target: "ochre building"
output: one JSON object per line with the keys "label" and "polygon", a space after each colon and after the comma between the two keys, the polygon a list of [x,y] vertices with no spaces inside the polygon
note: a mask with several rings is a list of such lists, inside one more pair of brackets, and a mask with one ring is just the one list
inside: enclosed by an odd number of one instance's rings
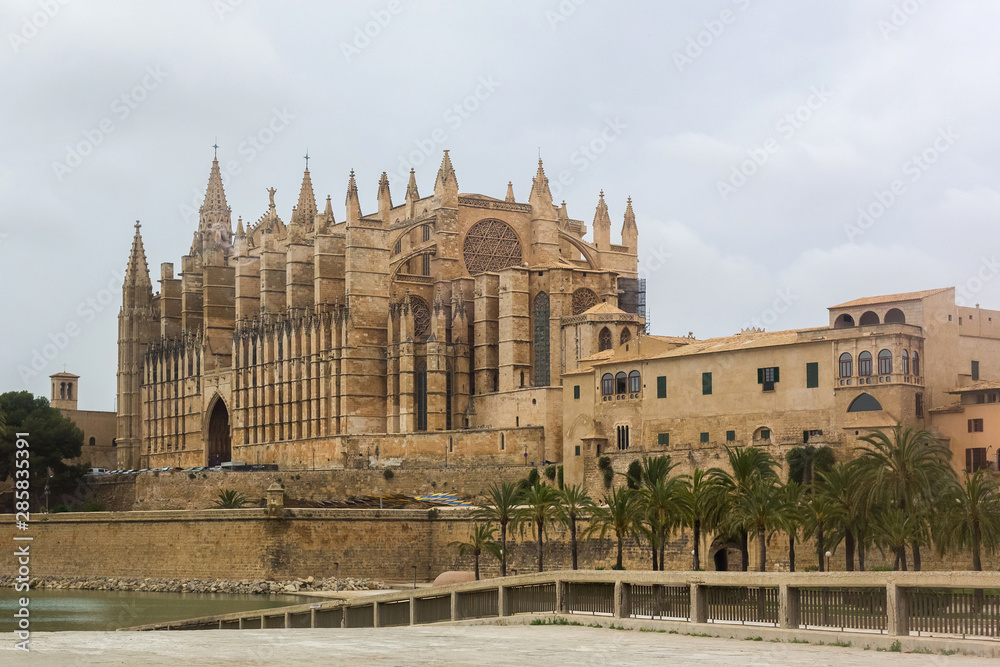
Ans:
{"label": "ochre building", "polygon": [[171,263],[160,265],[159,290],[154,294],[138,223],[125,278],[119,324],[117,448],[119,467],[211,465],[230,460],[279,463],[287,467],[355,467],[483,462],[536,464],[562,460],[562,374],[576,370],[580,359],[638,338],[644,328],[644,285],[637,275],[638,233],[630,200],[625,208],[620,244],[612,243],[612,221],[602,192],[593,221],[593,242],[584,241],[587,226],[554,201],[540,160],[527,201],[517,201],[510,183],[503,198],[460,193],[456,174],[446,150],[431,195],[421,197],[413,171],[401,203],[393,203],[385,173],[378,184],[377,211],[363,214],[353,171],[348,182],[344,219],[336,220],[330,198],[318,209],[307,165],[297,203],[286,222],[278,215],[273,188],[268,207],[255,223],[232,222],[217,159],[213,162],[194,240],[176,275]]}

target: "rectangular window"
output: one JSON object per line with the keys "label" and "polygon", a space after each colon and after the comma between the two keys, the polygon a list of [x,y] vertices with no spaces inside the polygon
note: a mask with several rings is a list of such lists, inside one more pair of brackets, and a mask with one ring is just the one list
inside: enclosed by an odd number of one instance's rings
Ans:
{"label": "rectangular window", "polygon": [[806,384],[807,388],[816,388],[819,386],[818,369],[818,362],[811,362],[806,364]]}
{"label": "rectangular window", "polygon": [[420,275],[429,276],[430,274],[431,258],[430,254],[422,254],[422,274]]}
{"label": "rectangular window", "polygon": [[629,446],[629,425],[619,425],[617,428],[617,445],[619,450],[627,450]]}
{"label": "rectangular window", "polygon": [[971,473],[982,468],[987,468],[987,461],[986,448],[966,448],[966,471]]}
{"label": "rectangular window", "polygon": [[580,397],[580,386],[575,384],[574,389],[574,399],[579,399]]}
{"label": "rectangular window", "polygon": [[733,430],[727,430],[726,434],[726,438],[727,442],[734,442],[736,438],[735,431]]}
{"label": "rectangular window", "polygon": [[984,393],[978,393],[974,396],[977,404],[982,404],[986,402],[986,398]]}
{"label": "rectangular window", "polygon": [[712,395],[712,372],[704,372],[702,375],[702,387],[703,395]]}
{"label": "rectangular window", "polygon": [[778,367],[757,368],[758,383],[763,385],[763,391],[773,391],[775,383],[779,381],[779,371]]}
{"label": "rectangular window", "polygon": [[971,378],[974,382],[979,380],[979,362],[975,360],[971,362]]}
{"label": "rectangular window", "polygon": [[975,432],[983,432],[983,421],[982,417],[977,419],[968,419],[968,432],[972,433]]}
{"label": "rectangular window", "polygon": [[761,429],[760,432],[760,439],[765,441],[771,439],[771,433],[769,429]]}
{"label": "rectangular window", "polygon": [[659,433],[657,439],[657,444],[664,447],[669,446],[669,433]]}
{"label": "rectangular window", "polygon": [[823,435],[823,430],[814,429],[812,430],[803,430],[803,442],[808,443],[811,438],[819,437]]}
{"label": "rectangular window", "polygon": [[922,393],[915,393],[915,416],[918,418],[923,418],[923,408]]}
{"label": "rectangular window", "polygon": [[662,399],[666,398],[667,387],[666,386],[666,376],[658,376],[657,379],[657,398]]}
{"label": "rectangular window", "polygon": [[576,456],[580,456],[580,451],[581,449],[579,445],[576,445],[575,448],[575,454]]}
{"label": "rectangular window", "polygon": [[702,432],[700,435],[700,442],[703,443],[708,443],[709,441],[709,432]]}

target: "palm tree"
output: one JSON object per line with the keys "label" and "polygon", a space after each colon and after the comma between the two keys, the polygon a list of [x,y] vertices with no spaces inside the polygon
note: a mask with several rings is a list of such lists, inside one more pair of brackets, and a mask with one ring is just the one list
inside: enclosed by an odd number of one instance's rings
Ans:
{"label": "palm tree", "polygon": [[[658,549],[659,570],[664,570],[665,545],[668,532],[672,532],[674,528],[682,522],[685,504],[685,477],[674,476],[652,480],[645,480],[639,491],[639,500],[644,510],[645,518],[649,525],[651,541]],[[656,566],[656,552],[654,548],[654,570]]]}
{"label": "palm tree", "polygon": [[824,556],[827,546],[833,546],[826,532],[829,526],[834,525],[840,520],[842,510],[827,494],[812,494],[803,506],[807,531],[806,535],[815,535],[819,572],[826,571]]}
{"label": "palm tree", "polygon": [[734,519],[734,525],[747,527],[753,530],[758,543],[759,555],[759,571],[766,571],[766,547],[768,534],[777,528],[782,507],[782,500],[777,479],[769,476],[765,477],[755,474],[750,479],[746,492],[738,497],[737,504],[731,508],[730,516]]}
{"label": "palm tree", "polygon": [[802,507],[804,500],[804,486],[794,481],[790,481],[780,487],[779,493],[781,501],[776,524],[788,535],[789,571],[795,573],[795,545],[799,530],[802,526],[804,521],[804,512]]}
{"label": "palm tree", "polygon": [[875,530],[876,543],[881,547],[889,549],[895,556],[893,570],[907,571],[906,543],[914,543],[919,537],[919,531],[918,520],[912,515],[908,515],[901,509],[895,506],[889,506],[874,515],[873,526]]}
{"label": "palm tree", "polygon": [[217,500],[213,502],[217,508],[224,509],[239,509],[253,502],[243,494],[235,490],[224,490],[219,492]]}
{"label": "palm tree", "polygon": [[[733,507],[738,505],[742,497],[748,493],[751,480],[755,474],[763,478],[772,478],[777,480],[777,463],[769,453],[755,447],[726,447],[726,452],[732,473],[718,468],[712,469],[708,472],[723,490],[728,506]],[[748,526],[740,524],[730,524],[740,537],[742,571],[747,571],[749,567],[748,540]]]}
{"label": "palm tree", "polygon": [[524,525],[531,525],[537,539],[537,554],[538,572],[543,572],[543,554],[544,546],[543,542],[547,524],[556,518],[558,503],[558,493],[553,487],[536,483],[524,492],[521,497],[522,507],[518,508],[515,517],[516,522],[523,532]]}
{"label": "palm tree", "polygon": [[558,492],[558,501],[556,516],[559,521],[568,527],[570,534],[570,544],[572,560],[572,569],[576,570],[578,566],[577,521],[582,515],[591,514],[596,506],[585,488],[581,485],[566,486]]}
{"label": "palm tree", "polygon": [[700,559],[701,535],[703,530],[708,531],[714,530],[717,511],[719,504],[720,489],[714,479],[706,471],[696,468],[689,480],[685,480],[684,497],[684,518],[687,526],[692,529],[694,546],[692,560],[692,569],[696,571],[700,570]]}
{"label": "palm tree", "polygon": [[1000,485],[981,469],[970,474],[966,471],[964,482],[960,484],[954,484],[943,500],[942,516],[943,540],[939,541],[938,547],[942,552],[945,545],[953,545],[971,551],[974,571],[982,571],[981,552],[985,550],[988,556],[1000,549]]}
{"label": "palm tree", "polygon": [[521,492],[517,483],[510,482],[492,483],[486,494],[488,504],[478,509],[474,514],[475,520],[497,523],[500,528],[500,552],[501,576],[507,576],[507,555],[506,542],[508,525],[515,520],[517,508],[520,501]]}
{"label": "palm tree", "polygon": [[475,579],[480,580],[480,557],[483,552],[489,553],[500,560],[501,556],[499,547],[494,540],[496,532],[496,528],[490,524],[474,523],[468,541],[464,542],[458,541],[451,542],[450,546],[458,547],[459,555],[463,556],[468,552],[473,553],[474,561]]}
{"label": "palm tree", "polygon": [[[955,476],[949,464],[951,452],[937,440],[928,430],[904,428],[897,423],[888,435],[881,431],[875,431],[861,438],[868,445],[859,449],[859,471],[871,497],[883,496],[905,515],[913,513],[918,502],[933,499],[934,490],[954,480]],[[912,543],[915,571],[920,569],[919,540]],[[926,532],[913,528],[912,535],[918,536]]]}
{"label": "palm tree", "polygon": [[592,518],[591,523],[585,534],[597,533],[602,540],[609,531],[614,531],[617,542],[617,557],[615,569],[623,570],[623,546],[624,540],[627,536],[636,534],[636,527],[641,517],[641,509],[638,502],[636,493],[625,485],[604,496],[604,506],[597,508]]}
{"label": "palm tree", "polygon": [[836,526],[829,526],[836,529],[844,538],[846,571],[854,571],[855,555],[859,524],[859,515],[863,512],[867,513],[861,490],[858,484],[858,462],[854,461],[849,463],[838,463],[825,472],[818,473],[817,491],[828,496],[840,509]]}

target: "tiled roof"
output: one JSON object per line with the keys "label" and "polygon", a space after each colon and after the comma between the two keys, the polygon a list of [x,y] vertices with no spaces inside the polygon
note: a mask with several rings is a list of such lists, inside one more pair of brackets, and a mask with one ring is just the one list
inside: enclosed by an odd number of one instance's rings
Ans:
{"label": "tiled roof", "polygon": [[995,390],[1000,389],[1000,380],[989,380],[976,382],[966,386],[959,387],[949,391],[950,394],[960,394],[983,390]]}
{"label": "tiled roof", "polygon": [[665,358],[744,349],[786,345],[801,342],[800,333],[821,330],[829,327],[799,329],[770,332],[745,332],[730,336],[708,339],[699,341],[687,339],[689,343],[650,358]]}
{"label": "tiled roof", "polygon": [[865,297],[833,306],[829,308],[830,310],[844,308],[873,305],[902,301],[906,301],[919,300],[929,296],[943,292],[952,288],[940,288],[928,290],[869,297]]}

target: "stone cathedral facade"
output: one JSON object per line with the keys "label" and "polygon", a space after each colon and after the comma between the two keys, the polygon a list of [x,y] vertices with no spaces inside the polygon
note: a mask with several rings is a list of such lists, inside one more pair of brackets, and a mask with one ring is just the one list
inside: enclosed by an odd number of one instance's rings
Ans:
{"label": "stone cathedral facade", "polygon": [[527,201],[517,201],[510,183],[503,199],[459,192],[456,174],[446,150],[431,195],[421,197],[413,171],[401,203],[393,203],[386,174],[381,175],[375,212],[363,214],[353,171],[348,182],[345,217],[337,221],[329,196],[323,210],[318,207],[307,165],[297,203],[286,223],[277,213],[273,188],[267,210],[254,224],[232,223],[217,159],[213,162],[197,231],[177,276],[171,263],[160,265],[159,291],[154,294],[138,222],[128,264],[119,319],[117,438],[120,468],[213,465],[229,460],[280,464],[287,468],[503,463],[539,464],[562,460],[562,374],[578,369],[578,361],[643,334],[645,289],[637,274],[638,234],[630,200],[625,209],[620,244],[611,243],[612,220],[601,192],[593,221],[593,242],[584,240],[587,226],[554,201],[540,160]]}

